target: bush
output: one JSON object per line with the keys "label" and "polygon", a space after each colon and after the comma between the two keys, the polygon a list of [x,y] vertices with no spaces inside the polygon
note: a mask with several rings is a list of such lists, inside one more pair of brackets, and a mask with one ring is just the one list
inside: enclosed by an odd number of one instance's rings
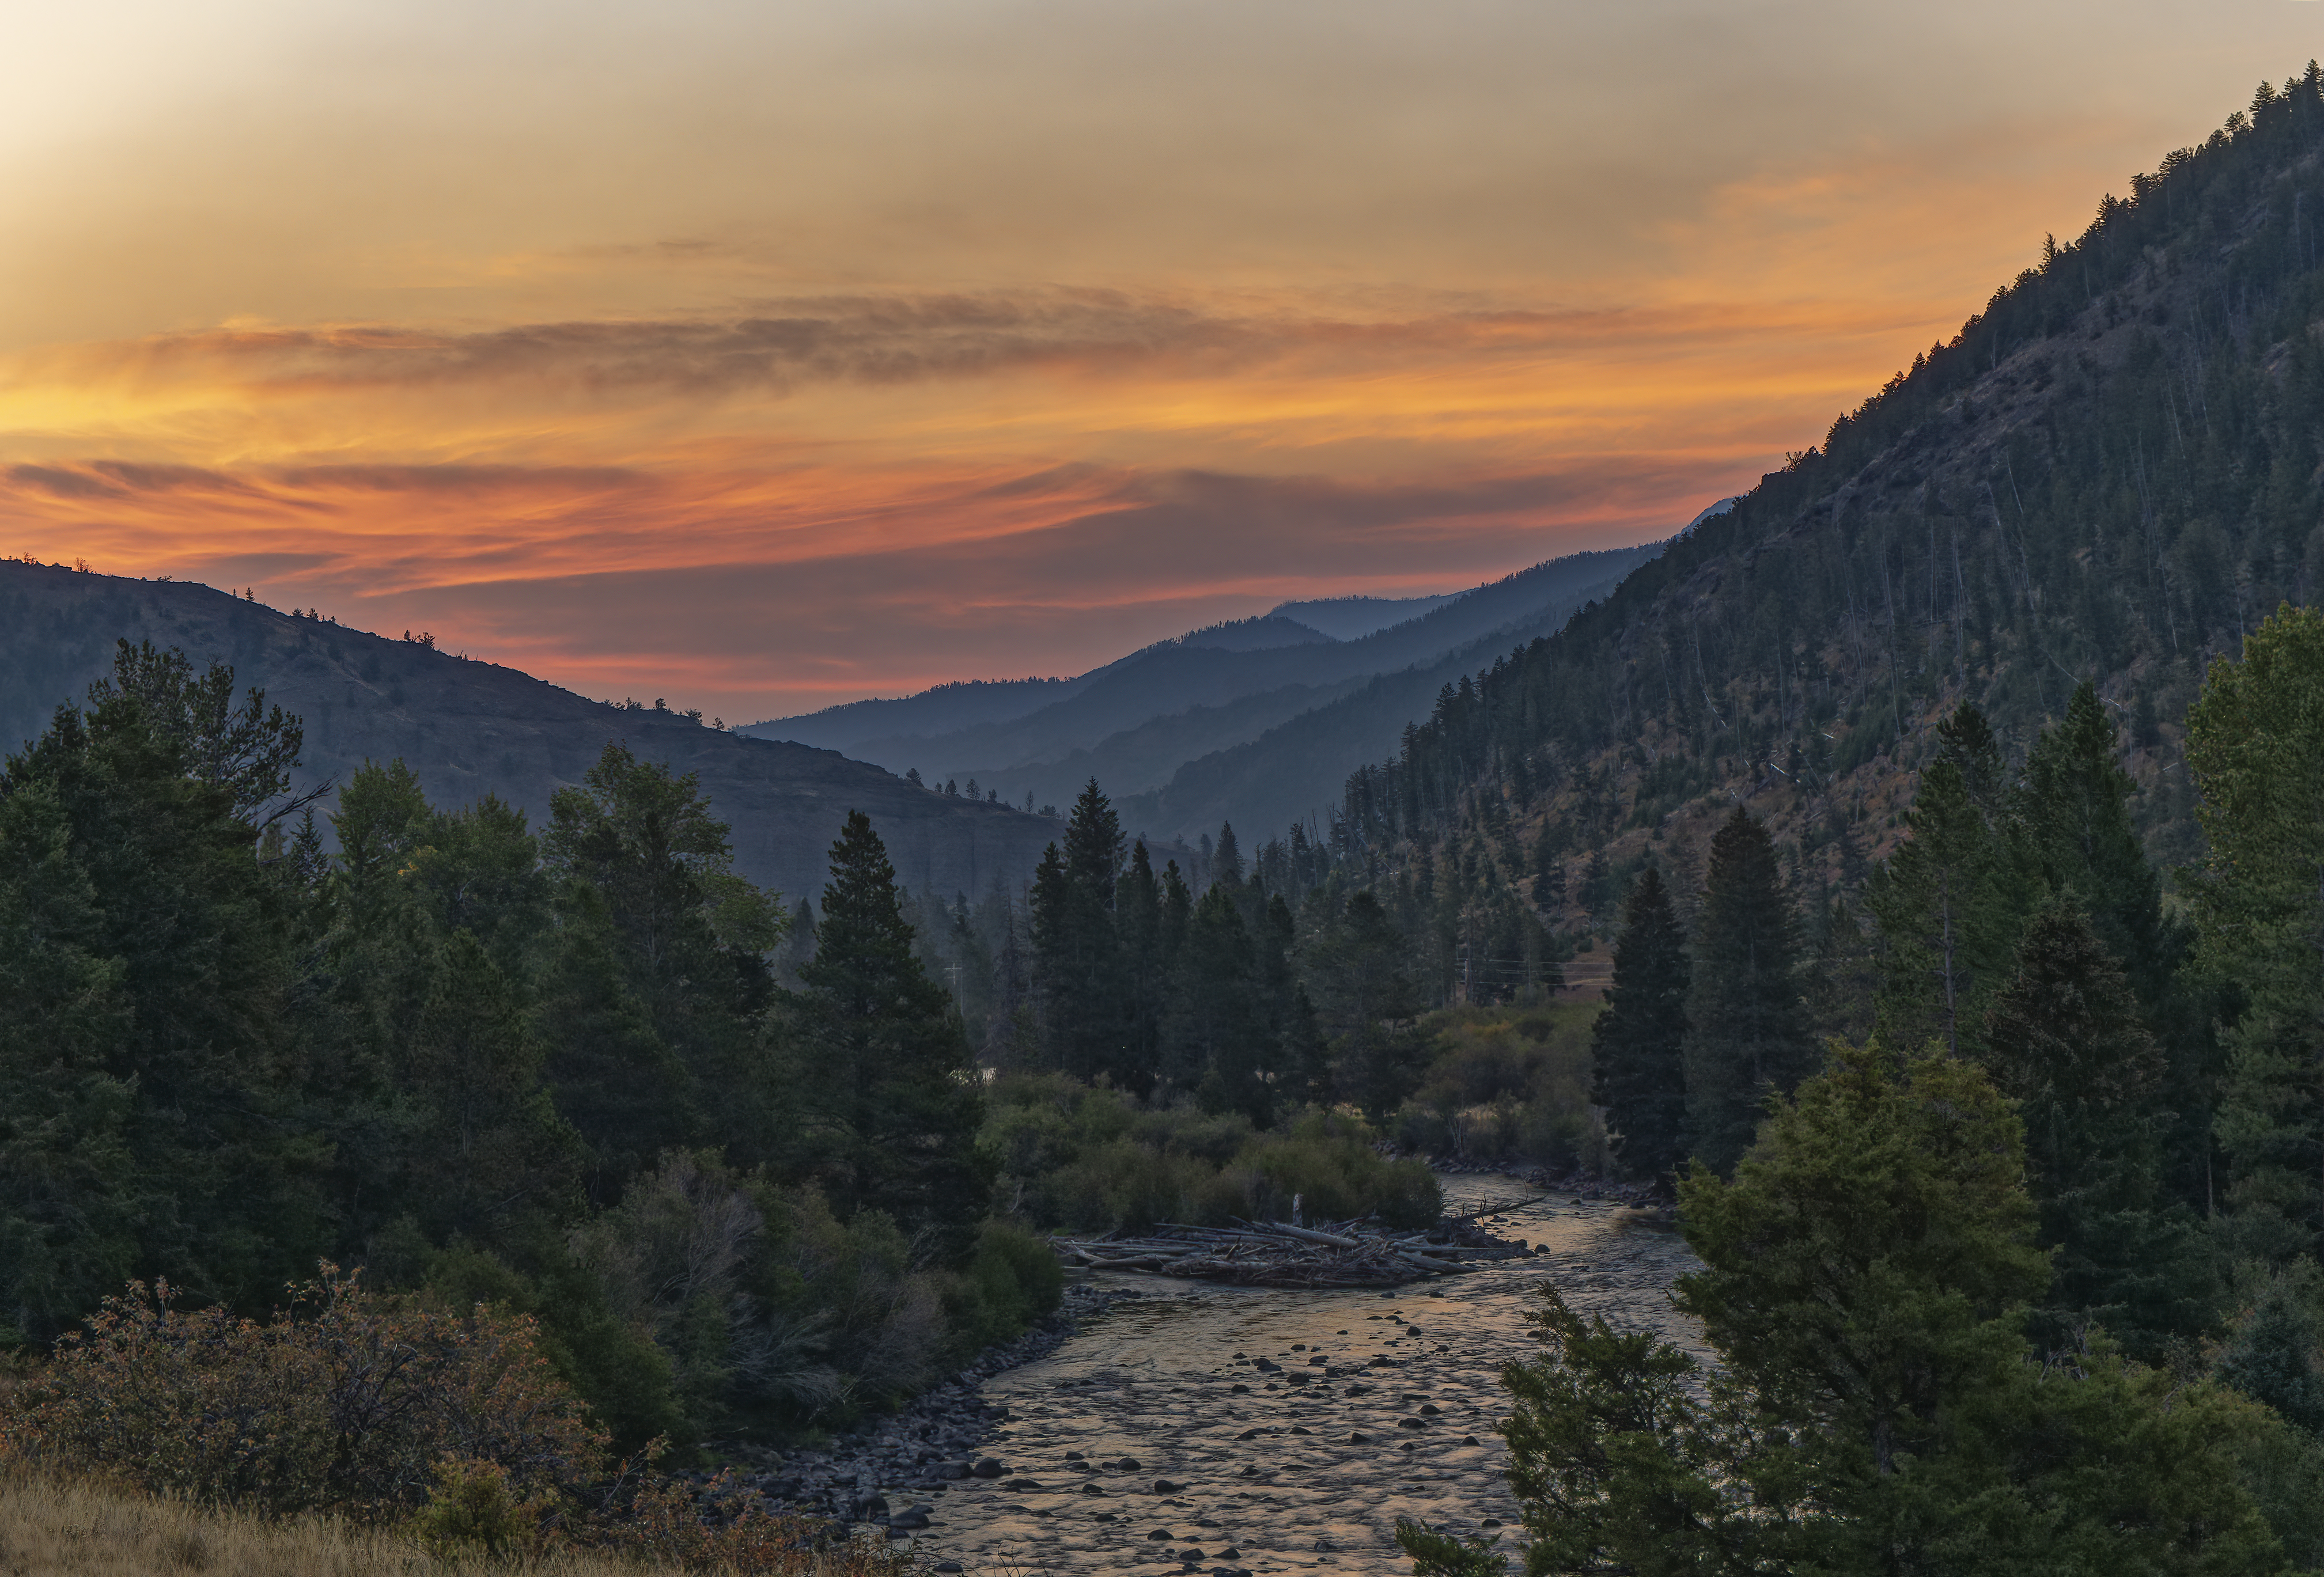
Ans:
{"label": "bush", "polygon": [[1065,1278],[1056,1257],[1038,1236],[1014,1222],[991,1219],[981,1228],[973,1255],[944,1298],[956,1351],[967,1355],[995,1342],[1010,1340],[1058,1307]]}
{"label": "bush", "polygon": [[1399,1144],[1428,1153],[1489,1162],[1534,1161],[1562,1169],[1591,1157],[1599,1131],[1589,1104],[1591,1076],[1590,1029],[1600,1004],[1574,1002],[1536,1007],[1460,1008],[1432,1015],[1423,1025],[1434,1054],[1420,1087],[1397,1112],[1393,1131]]}
{"label": "bush", "polygon": [[1260,1133],[1240,1114],[1210,1115],[1188,1106],[1141,1110],[1121,1094],[1050,1074],[1006,1076],[993,1086],[982,1142],[1014,1190],[1017,1212],[1038,1227],[1076,1231],[1137,1231],[1166,1220],[1220,1225],[1232,1219],[1286,1219],[1296,1195],[1314,1217],[1342,1219],[1375,1213],[1397,1224],[1425,1225],[1442,1208],[1438,1188],[1424,1165],[1386,1159],[1373,1148],[1377,1136],[1357,1118],[1337,1112],[1309,1111],[1286,1128]]}
{"label": "bush", "polygon": [[432,1554],[445,1560],[476,1552],[496,1560],[537,1553],[542,1542],[542,1523],[555,1503],[549,1496],[523,1500],[512,1487],[506,1471],[494,1462],[448,1458],[438,1465],[436,1487],[428,1503],[412,1520],[410,1531]]}
{"label": "bush", "polygon": [[556,1494],[600,1471],[604,1439],[538,1351],[533,1323],[478,1306],[458,1316],[365,1293],[354,1277],[325,1264],[319,1281],[293,1289],[293,1303],[263,1326],[214,1308],[187,1314],[171,1308],[170,1287],[135,1283],[60,1342],[50,1368],[17,1390],[0,1445],[42,1467],[112,1474],[148,1490],[281,1514],[325,1508],[368,1518],[407,1513],[428,1498],[447,1457],[490,1464],[521,1499]]}

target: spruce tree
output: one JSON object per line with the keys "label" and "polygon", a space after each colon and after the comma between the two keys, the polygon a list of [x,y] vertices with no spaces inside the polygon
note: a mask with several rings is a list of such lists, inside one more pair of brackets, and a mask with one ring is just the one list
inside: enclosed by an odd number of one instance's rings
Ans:
{"label": "spruce tree", "polygon": [[[139,1265],[205,1298],[254,1305],[312,1262],[328,1222],[309,1183],[318,1148],[300,1132],[297,1116],[310,1083],[293,1024],[293,907],[282,886],[255,859],[259,833],[245,809],[259,788],[231,767],[239,714],[198,710],[191,719],[154,708],[152,688],[141,683],[137,649],[123,648],[115,681],[94,687],[89,708],[59,707],[49,729],[0,770],[0,798],[35,794],[53,808],[42,819],[64,834],[63,852],[75,878],[50,890],[60,897],[84,882],[97,907],[61,933],[102,966],[115,1018],[99,1065],[83,1068],[134,1093],[120,1128],[134,1157]],[[208,690],[230,695],[232,671],[213,666]],[[262,696],[249,706],[264,728]]]}
{"label": "spruce tree", "polygon": [[1333,1048],[1335,1084],[1341,1095],[1377,1119],[1391,1112],[1417,1084],[1425,1049],[1409,1026],[1421,1011],[1420,992],[1407,972],[1410,946],[1374,893],[1368,889],[1357,891],[1320,936],[1309,965],[1320,1022]]}
{"label": "spruce tree", "polygon": [[2055,1277],[2036,1334],[2054,1349],[2071,1345],[2082,1325],[2095,1319],[2141,1359],[2157,1360],[2167,1339],[2204,1334],[2213,1290],[2209,1248],[2190,1212],[2166,1200],[2160,1173],[2171,1093],[2164,1055],[2144,1025],[2127,978],[2071,896],[2051,901],[2027,923],[2013,974],[1987,1014],[1985,1056],[1998,1087],[2015,1101],[2024,1127],[2028,1185],[2040,1211],[2040,1242],[2055,1250]]}
{"label": "spruce tree", "polygon": [[2015,798],[2016,813],[2034,866],[2053,890],[2070,888],[2081,896],[2091,928],[2123,966],[2151,1015],[2163,1002],[2191,938],[2164,918],[2159,874],[2146,858],[2129,811],[2136,786],[2116,760],[2117,731],[2091,683],[2085,681],[2073,692],[2063,724],[2044,731],[2027,755],[2024,784]]}
{"label": "spruce tree", "polygon": [[2062,724],[2044,731],[2028,754],[2024,780],[2013,799],[2024,864],[2053,890],[2079,894],[2092,930],[2125,971],[2147,1021],[2165,1047],[2173,1114],[2163,1134],[2165,1175],[2173,1193],[2202,1211],[2212,1204],[2213,1121],[2222,1069],[2217,1020],[2232,1016],[2233,1007],[2183,968],[2194,943],[2191,927],[2163,911],[2159,874],[2146,856],[2130,811],[2137,787],[2117,761],[2117,730],[2091,683],[2076,689]]}
{"label": "spruce tree", "polygon": [[[547,1050],[544,1075],[559,1115],[579,1136],[585,1153],[584,1182],[590,1200],[604,1206],[617,1202],[632,1178],[650,1167],[664,1151],[702,1142],[707,1127],[699,1111],[700,1095],[685,1066],[662,1041],[622,969],[619,938],[602,893],[587,883],[574,883],[561,899],[557,939],[538,986],[534,1027]],[[770,1133],[757,1148],[759,1158],[781,1159],[786,1137]]]}
{"label": "spruce tree", "polygon": [[[2022,1317],[2050,1278],[2046,1256],[2034,1244],[2015,1113],[1977,1065],[1939,1052],[1904,1058],[1844,1044],[1773,1118],[1729,1184],[1700,1170],[1681,1182],[1682,1223],[1705,1268],[1679,1281],[1679,1306],[1701,1319],[1715,1366],[1654,1336],[1577,1314],[1552,1290],[1536,1321],[1545,1352],[1504,1372],[1514,1403],[1505,1427],[1529,1572],[1684,1573],[2190,1572],[2271,1577],[2288,1569],[2262,1480],[2314,1448],[2291,1442],[2261,1408],[2218,1386],[2092,1351],[2057,1364],[2029,1362]],[[1499,1568],[1490,1550],[1405,1523],[1398,1539],[1434,1577],[1480,1577]],[[2251,1367],[2298,1397],[2304,1360],[2284,1363],[2281,1333]]]}
{"label": "spruce tree", "polygon": [[1242,1111],[1261,1127],[1269,1120],[1270,1097],[1264,1079],[1267,1034],[1253,942],[1232,893],[1223,882],[1213,882],[1194,906],[1173,994],[1170,1060],[1206,1112]]}
{"label": "spruce tree", "polygon": [[1051,844],[1036,872],[1033,890],[1033,939],[1037,975],[1043,1001],[1043,1029],[1050,1065],[1083,1079],[1121,1073],[1130,1030],[1114,907],[1123,853],[1123,839],[1118,816],[1093,778],[1073,807],[1062,847]]}
{"label": "spruce tree", "polygon": [[1787,1093],[1815,1067],[1818,1055],[1803,1001],[1796,918],[1770,839],[1763,825],[1738,806],[1713,839],[1693,947],[1685,1056],[1688,1150],[1724,1176],[1748,1148],[1770,1093]]}
{"label": "spruce tree", "polygon": [[[1891,1045],[1914,1045],[1937,1038],[1955,1055],[1975,1055],[1982,1030],[1983,1010],[2007,972],[2019,918],[2007,849],[1987,803],[1998,793],[1984,786],[1992,766],[1983,751],[1943,752],[1921,775],[1904,839],[1867,887],[1866,899],[1881,935],[1884,952],[1881,986],[1875,1003],[1879,1033]],[[1958,724],[1981,725],[1981,720],[1967,706]]]}
{"label": "spruce tree", "polygon": [[1684,1158],[1686,1006],[1691,972],[1684,936],[1657,870],[1650,865],[1634,883],[1625,905],[1622,929],[1612,949],[1612,977],[1604,1009],[1592,1024],[1592,1103],[1603,1108],[1616,1157],[1634,1175],[1657,1179],[1674,1173]]}
{"label": "spruce tree", "polygon": [[2324,1248],[2324,611],[2286,607],[2251,633],[2240,660],[2217,659],[2189,720],[2187,757],[2202,797],[2197,812],[2210,845],[2206,865],[2187,884],[2200,926],[2200,963],[2213,978],[2236,982],[2248,1003],[2227,1032],[2227,1065],[2218,1121],[2219,1144],[2233,1164],[2231,1235],[2240,1250],[2280,1263]]}
{"label": "spruce tree", "polygon": [[139,1269],[141,1219],[147,1205],[131,1133],[136,1104],[135,1084],[106,1071],[121,1058],[132,1022],[118,962],[104,954],[100,897],[71,852],[70,826],[51,787],[27,783],[0,798],[0,1345],[50,1340]]}
{"label": "spruce tree", "polygon": [[1219,838],[1213,859],[1212,876],[1214,882],[1223,884],[1231,890],[1240,888],[1247,879],[1237,838],[1231,823],[1222,823]]}
{"label": "spruce tree", "polygon": [[556,791],[542,846],[550,872],[568,881],[587,881],[603,895],[622,949],[628,981],[661,1038],[705,1085],[738,1085],[753,1075],[750,1047],[752,1023],[771,1000],[773,982],[767,957],[779,941],[785,919],[778,901],[733,872],[729,828],[713,815],[695,774],[675,774],[665,765],[640,760],[620,742],[612,742],[578,786]]}
{"label": "spruce tree", "polygon": [[1114,907],[1128,1022],[1118,1081],[1141,1098],[1150,1093],[1160,1069],[1162,1023],[1166,1007],[1167,982],[1161,955],[1162,887],[1154,872],[1145,842],[1139,840],[1133,847],[1129,867],[1118,882]]}
{"label": "spruce tree", "polygon": [[579,1136],[559,1118],[541,1081],[543,1048],[529,1031],[515,987],[476,938],[464,929],[454,931],[436,951],[427,1000],[399,1060],[399,1084],[412,1105],[403,1138],[400,1202],[438,1241],[457,1235],[490,1245],[516,1234],[521,1222],[559,1224],[576,1212],[583,1146]]}
{"label": "spruce tree", "polygon": [[1566,899],[1566,879],[1562,858],[1569,828],[1563,821],[1554,816],[1546,820],[1535,844],[1532,899],[1536,908],[1550,915],[1563,909]]}
{"label": "spruce tree", "polygon": [[832,879],[824,890],[816,957],[801,968],[802,987],[789,997],[794,1053],[820,1129],[823,1170],[834,1206],[844,1217],[864,1211],[884,1211],[908,1232],[932,1232],[948,1255],[963,1252],[986,1205],[991,1179],[974,1145],[982,1101],[962,1027],[945,988],[927,977],[917,955],[889,858],[867,816],[852,810],[830,853]]}

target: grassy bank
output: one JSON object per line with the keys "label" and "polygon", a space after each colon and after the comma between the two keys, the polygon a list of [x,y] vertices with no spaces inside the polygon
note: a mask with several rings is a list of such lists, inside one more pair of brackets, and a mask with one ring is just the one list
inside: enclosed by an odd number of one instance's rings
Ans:
{"label": "grassy bank", "polygon": [[[447,1577],[481,1569],[477,1558],[433,1556],[420,1543],[394,1531],[327,1517],[270,1519],[157,1498],[88,1480],[59,1479],[18,1471],[0,1472],[0,1572],[9,1577],[162,1577],[174,1573],[215,1572],[239,1577]],[[686,1569],[594,1552],[570,1551],[493,1563],[489,1570],[513,1577],[646,1577]],[[778,1569],[781,1577],[897,1577],[918,1568],[881,1550],[853,1547],[823,1554],[800,1554],[797,1564]]]}

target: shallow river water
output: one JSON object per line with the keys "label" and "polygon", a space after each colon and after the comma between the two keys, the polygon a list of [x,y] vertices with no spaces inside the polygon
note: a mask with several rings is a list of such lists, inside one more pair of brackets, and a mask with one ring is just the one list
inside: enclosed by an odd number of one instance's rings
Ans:
{"label": "shallow river water", "polygon": [[1576,1307],[1694,1346],[1698,1333],[1667,1304],[1666,1287],[1694,1262],[1674,1233],[1639,1224],[1640,1212],[1526,1188],[1506,1178],[1446,1177],[1448,1209],[1528,1194],[1530,1204],[1487,1223],[1546,1252],[1391,1292],[1246,1289],[1130,1274],[1101,1277],[1146,1294],[1097,1314],[1052,1355],[986,1380],[982,1394],[1010,1415],[982,1449],[1007,1465],[1002,1479],[957,1480],[935,1498],[921,1551],[974,1572],[1409,1572],[1392,1539],[1398,1515],[1473,1533],[1516,1520],[1502,1471],[1500,1364],[1536,1350],[1523,1317],[1547,1283]]}

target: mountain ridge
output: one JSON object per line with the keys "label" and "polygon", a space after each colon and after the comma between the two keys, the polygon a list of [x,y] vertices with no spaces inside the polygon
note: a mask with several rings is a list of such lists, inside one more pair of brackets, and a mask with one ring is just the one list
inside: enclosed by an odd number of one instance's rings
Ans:
{"label": "mountain ridge", "polygon": [[493,792],[541,825],[551,792],[579,780],[609,741],[623,741],[641,757],[698,774],[715,813],[730,825],[737,872],[793,901],[821,899],[827,852],[849,809],[864,809],[888,844],[900,880],[919,890],[981,892],[996,880],[1013,884],[1032,870],[1056,824],[1005,807],[927,792],[878,768],[806,745],[742,738],[676,713],[594,702],[521,671],[266,607],[192,582],[135,580],[11,561],[0,563],[0,749],[11,754],[46,727],[55,706],[80,701],[91,681],[111,671],[116,637],[181,648],[198,664],[222,659],[235,669],[237,687],[256,687],[302,720],[307,742],[298,788],[345,778],[365,760],[405,759],[435,802],[456,807]]}

